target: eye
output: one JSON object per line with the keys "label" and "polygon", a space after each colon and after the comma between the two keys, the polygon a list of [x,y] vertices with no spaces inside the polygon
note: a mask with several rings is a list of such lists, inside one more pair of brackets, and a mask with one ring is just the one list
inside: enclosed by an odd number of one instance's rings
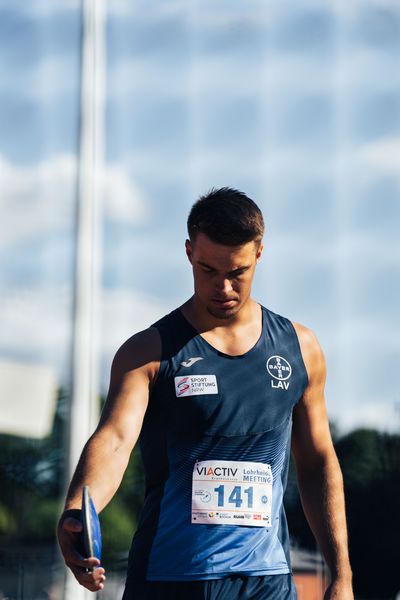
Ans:
{"label": "eye", "polygon": [[247,271],[246,267],[245,269],[239,269],[234,271],[230,274],[230,278],[234,278],[236,279],[240,277],[242,275]]}

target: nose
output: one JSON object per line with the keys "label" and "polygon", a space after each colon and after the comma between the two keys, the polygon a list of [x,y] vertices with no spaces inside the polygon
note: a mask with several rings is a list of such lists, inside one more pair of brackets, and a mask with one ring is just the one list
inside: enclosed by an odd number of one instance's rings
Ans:
{"label": "nose", "polygon": [[228,295],[232,290],[232,283],[230,279],[226,278],[225,279],[221,279],[217,282],[216,286],[218,293],[224,295]]}

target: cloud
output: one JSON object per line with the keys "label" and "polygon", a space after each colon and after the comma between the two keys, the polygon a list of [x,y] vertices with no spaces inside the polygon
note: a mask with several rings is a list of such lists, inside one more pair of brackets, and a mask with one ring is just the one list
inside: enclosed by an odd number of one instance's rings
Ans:
{"label": "cloud", "polygon": [[40,18],[49,17],[55,14],[62,13],[60,12],[80,11],[82,3],[81,0],[58,0],[56,3],[51,0],[35,0],[35,2],[24,3],[24,8],[20,11],[35,18]]}
{"label": "cloud", "polygon": [[167,302],[164,298],[147,294],[138,289],[130,290],[121,288],[112,290],[103,290],[101,297],[101,315],[102,363],[103,367],[101,381],[104,388],[108,383],[108,376],[112,358],[119,346],[136,332],[144,330],[157,320],[175,308],[172,304]]}
{"label": "cloud", "polygon": [[[236,97],[259,97],[260,103],[267,104],[269,111],[274,102],[281,102],[283,96],[299,96],[312,93],[332,93],[332,70],[326,68],[326,57],[317,54],[310,57],[291,55],[271,54],[264,60],[252,60],[248,53],[234,53],[229,44],[223,52],[207,52],[207,46],[192,56],[190,47],[187,48],[186,59],[174,60],[162,52],[146,55],[126,52],[113,62],[112,68],[108,72],[108,98],[119,100],[131,94],[155,93],[161,98],[181,98],[185,95],[189,100],[197,98],[200,107],[204,105],[201,95],[210,91],[220,99]],[[333,67],[337,58],[333,55],[330,61]],[[256,57],[257,47],[251,52]]]}
{"label": "cloud", "polygon": [[112,17],[131,18],[143,18],[144,15],[148,15],[151,19],[167,16],[174,16],[177,14],[185,13],[185,6],[181,0],[172,0],[169,2],[144,2],[139,0],[133,3],[128,0],[114,0],[106,4],[107,15]]}
{"label": "cloud", "polygon": [[[303,143],[300,154],[298,147],[284,143],[278,138],[273,139],[270,146],[270,153],[266,155],[263,173],[269,183],[268,187],[278,194],[283,190],[298,189],[299,184],[315,181],[327,181],[335,193],[337,205],[341,203],[339,184],[345,180],[347,189],[360,183],[370,183],[382,181],[382,177],[391,176],[397,177],[400,169],[400,136],[388,136],[365,142],[351,144],[347,138],[333,150],[329,147],[314,148]],[[285,176],[289,172],[293,176],[289,179]]]}
{"label": "cloud", "polygon": [[59,378],[62,372],[64,381],[66,372],[69,366],[69,358],[71,334],[72,297],[70,287],[58,287],[42,286],[34,288],[7,289],[2,292],[0,302],[0,327],[1,333],[0,352],[3,359],[16,359],[29,362],[33,364],[47,366],[55,370]]}
{"label": "cloud", "polygon": [[[26,361],[33,365],[40,365],[51,368],[57,375],[59,382],[69,382],[69,364],[72,330],[72,286],[56,287],[45,285],[30,288],[10,289],[2,292],[0,303],[0,329],[2,333],[0,344],[0,358]],[[118,289],[120,290],[102,290],[99,297],[99,309],[100,321],[98,338],[100,342],[101,385],[103,389],[107,385],[110,366],[113,354],[125,340],[136,332],[146,328],[173,308],[163,300],[137,290]]]}
{"label": "cloud", "polygon": [[400,136],[395,136],[393,137],[389,137],[381,138],[373,142],[368,143],[362,146],[361,147],[358,154],[360,160],[367,163],[371,167],[379,171],[392,172],[398,174],[400,170]]}
{"label": "cloud", "polygon": [[135,225],[143,224],[150,216],[150,211],[148,203],[142,191],[139,187],[128,175],[121,165],[113,164],[107,164],[103,172],[104,208],[106,217],[110,220]]}
{"label": "cloud", "polygon": [[390,431],[398,429],[400,422],[400,414],[395,415],[400,406],[400,398],[393,387],[391,374],[396,372],[400,356],[400,351],[395,316],[389,321],[378,304],[376,311],[365,312],[350,304],[348,299],[338,297],[337,302],[341,307],[336,315],[334,328],[327,320],[326,314],[321,329],[319,337],[326,354],[328,368],[327,391],[328,411],[333,420],[337,421],[341,429],[349,430],[355,427],[365,426]]}
{"label": "cloud", "polygon": [[72,224],[76,184],[77,166],[75,157],[68,155],[58,155],[45,162],[30,166],[21,166],[13,164],[5,158],[0,156],[0,187],[2,191],[0,208],[2,216],[0,247],[49,232],[70,229]]}
{"label": "cloud", "polygon": [[[206,2],[200,6],[196,0],[189,0],[185,2],[179,0],[148,2],[143,0],[139,0],[133,3],[128,0],[113,0],[109,2],[102,0],[104,15],[121,18],[148,18],[155,19],[172,18],[178,16],[188,18],[193,15],[197,22],[201,22],[219,26],[251,20],[258,22],[266,15],[265,3],[258,0],[253,0],[252,5],[247,6],[225,2],[221,6],[217,6],[211,1]],[[23,12],[36,18],[48,17],[59,13],[80,11],[82,4],[81,0],[59,0],[56,4],[51,0],[35,0],[35,2],[24,4]]]}
{"label": "cloud", "polygon": [[204,1],[200,5],[197,0],[189,0],[185,2],[178,0],[149,2],[145,0],[139,0],[133,3],[128,0],[114,0],[107,4],[107,14],[113,16],[136,19],[138,18],[147,20],[166,19],[180,17],[189,21],[193,19],[193,24],[217,27],[233,25],[243,25],[250,21],[259,25],[265,21],[270,20],[268,16],[275,7],[271,2],[266,10],[266,3],[260,0],[253,0],[251,4],[233,3],[225,0],[217,4],[211,0]]}
{"label": "cloud", "polygon": [[52,101],[60,101],[65,95],[71,95],[71,101],[75,101],[76,95],[78,94],[79,78],[79,63],[77,53],[71,52],[60,55],[45,54],[42,59],[22,67],[23,71],[23,85],[21,85],[21,78],[15,76],[15,69],[9,68],[3,68],[0,79],[0,91],[8,98],[18,97],[41,104]]}
{"label": "cloud", "polygon": [[[399,417],[392,390],[376,381],[375,375],[371,374],[368,394],[364,393],[354,382],[365,380],[366,375],[363,368],[373,371],[374,365],[363,362],[361,353],[359,363],[353,359],[361,349],[379,338],[382,346],[390,353],[398,352],[397,341],[394,331],[386,331],[377,323],[371,323],[371,319],[359,320],[350,318],[340,324],[338,335],[327,329],[324,335],[319,336],[327,353],[329,372],[327,396],[330,417],[337,422],[342,431],[347,431],[355,427],[366,426],[391,431],[398,427]],[[0,305],[0,329],[2,333],[0,348],[0,359],[17,360],[52,369],[57,375],[58,382],[65,385],[69,380],[69,361],[72,326],[72,291],[70,286],[59,287],[40,286],[17,290],[10,290],[2,294]],[[112,358],[119,346],[134,333],[144,329],[175,307],[162,297],[143,293],[140,289],[120,289],[102,290],[99,300],[100,304],[99,344],[100,388],[106,392]],[[375,366],[376,373],[384,373],[380,366]],[[382,365],[387,364],[382,354]],[[325,344],[324,336],[330,343]]]}
{"label": "cloud", "polygon": [[340,410],[336,415],[335,422],[339,426],[340,435],[357,428],[369,428],[391,433],[398,433],[400,422],[400,404],[383,402],[378,399],[376,402],[364,403],[361,408],[358,404],[352,403],[348,403],[340,406]]}
{"label": "cloud", "polygon": [[[372,46],[359,46],[349,41],[339,52],[337,49],[336,61],[334,73],[329,73],[335,77],[332,81],[338,88],[346,92],[343,100],[347,95],[347,103],[355,95],[359,94],[364,95],[374,95],[378,92],[383,92],[391,89],[396,94],[398,90],[398,83],[393,74],[397,72],[398,62],[398,53],[391,48],[386,50],[381,48],[377,49]],[[346,106],[342,99],[342,106]]]}
{"label": "cloud", "polygon": [[[366,0],[355,2],[350,2],[347,0],[334,0],[332,3],[333,10],[337,15],[342,17],[351,18],[359,16],[359,13],[364,11],[369,8],[386,9],[398,9],[398,0]],[[311,0],[311,4],[313,2],[320,6],[319,0]]]}
{"label": "cloud", "polygon": [[[76,197],[77,159],[72,155],[58,155],[36,165],[22,166],[13,164],[0,155],[0,187],[2,191],[0,207],[2,218],[0,246],[28,240],[49,233],[71,231],[74,224],[74,213]],[[137,184],[131,180],[123,166],[109,164],[104,167],[101,178],[104,193],[102,210],[107,219],[126,224],[139,225],[146,221],[149,216],[148,204]]]}

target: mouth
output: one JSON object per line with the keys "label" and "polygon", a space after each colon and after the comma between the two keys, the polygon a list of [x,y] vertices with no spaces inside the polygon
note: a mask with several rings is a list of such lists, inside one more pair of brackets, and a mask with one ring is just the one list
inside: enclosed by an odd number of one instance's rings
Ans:
{"label": "mouth", "polygon": [[230,308],[234,306],[236,304],[237,300],[235,299],[218,299],[214,298],[213,300],[212,298],[212,302],[218,306],[224,308]]}

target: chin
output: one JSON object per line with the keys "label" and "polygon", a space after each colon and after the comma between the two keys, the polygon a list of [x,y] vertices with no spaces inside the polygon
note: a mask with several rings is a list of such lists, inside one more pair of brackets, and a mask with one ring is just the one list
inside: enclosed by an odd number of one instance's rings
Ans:
{"label": "chin", "polygon": [[214,317],[220,319],[229,319],[239,312],[241,305],[226,310],[220,309],[219,309],[213,306],[212,307],[208,306],[206,307],[208,312]]}

